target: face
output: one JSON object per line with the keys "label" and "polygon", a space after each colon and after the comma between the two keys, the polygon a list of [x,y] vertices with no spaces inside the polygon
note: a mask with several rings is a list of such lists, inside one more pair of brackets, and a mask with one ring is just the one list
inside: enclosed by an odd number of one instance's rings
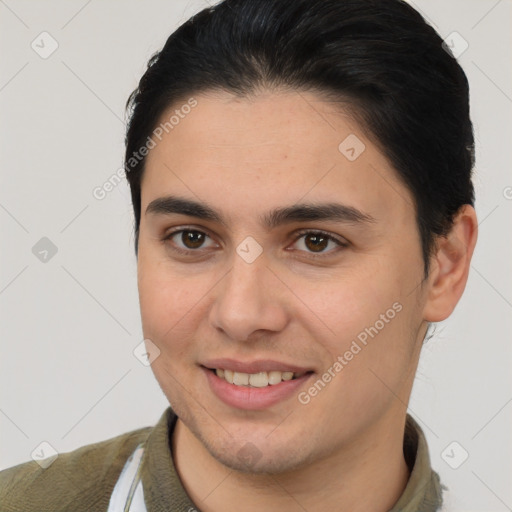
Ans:
{"label": "face", "polygon": [[[198,103],[150,149],[143,178],[138,259],[138,282],[144,338],[151,340],[148,350],[159,354],[152,364],[155,376],[183,425],[198,438],[211,455],[227,466],[242,471],[277,473],[296,469],[335,454],[354,443],[362,433],[397,420],[405,411],[426,326],[422,313],[425,297],[421,249],[412,197],[387,160],[339,105],[325,102],[313,93],[283,92],[261,93],[249,99],[214,92],[193,96]],[[166,121],[180,105],[174,105],[161,119]]]}

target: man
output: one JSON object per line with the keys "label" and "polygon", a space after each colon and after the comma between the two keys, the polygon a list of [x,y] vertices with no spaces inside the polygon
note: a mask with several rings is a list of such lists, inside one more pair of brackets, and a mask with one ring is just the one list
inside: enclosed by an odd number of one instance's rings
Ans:
{"label": "man", "polygon": [[31,462],[0,473],[2,510],[257,511],[261,510],[424,511],[439,510],[443,503],[441,479],[431,468],[424,432],[406,411],[420,354],[430,324],[448,318],[464,291],[478,231],[471,174],[475,156],[466,77],[437,34],[414,9],[402,1],[340,0],[227,0],[196,15],[171,35],[161,52],[154,56],[131,99],[125,165],[134,207],[139,296],[146,347],[156,377],[171,406],[157,425],[60,455],[46,470]]}

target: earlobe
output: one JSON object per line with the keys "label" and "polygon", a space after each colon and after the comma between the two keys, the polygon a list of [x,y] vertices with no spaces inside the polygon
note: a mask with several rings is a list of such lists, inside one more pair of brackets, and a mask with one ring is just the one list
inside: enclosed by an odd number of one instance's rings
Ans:
{"label": "earlobe", "polygon": [[477,239],[478,224],[474,208],[467,204],[462,206],[456,216],[451,231],[444,237],[440,237],[437,241],[436,253],[432,258],[431,273],[428,280],[429,284],[428,294],[424,310],[424,320],[431,322],[438,322],[444,320],[452,313],[461,297],[466,285],[470,267],[471,260]]}

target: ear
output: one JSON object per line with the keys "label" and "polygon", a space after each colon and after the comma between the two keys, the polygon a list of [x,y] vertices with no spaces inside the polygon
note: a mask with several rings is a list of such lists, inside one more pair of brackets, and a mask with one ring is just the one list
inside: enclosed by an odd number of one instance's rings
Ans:
{"label": "ear", "polygon": [[439,322],[450,316],[458,302],[466,286],[471,260],[477,239],[478,224],[474,207],[466,204],[461,207],[456,215],[452,229],[446,236],[438,238],[436,252],[431,258],[431,270],[428,280],[428,288],[426,301],[423,313],[425,322]]}

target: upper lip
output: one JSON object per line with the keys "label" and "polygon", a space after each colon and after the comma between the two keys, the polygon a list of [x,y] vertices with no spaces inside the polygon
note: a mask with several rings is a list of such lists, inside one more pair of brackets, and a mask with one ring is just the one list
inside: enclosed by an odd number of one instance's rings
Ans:
{"label": "upper lip", "polygon": [[311,368],[302,367],[292,364],[269,359],[256,360],[245,362],[228,358],[209,359],[201,364],[208,369],[226,369],[242,373],[253,374],[263,372],[277,371],[286,372],[292,372],[299,375],[312,371]]}

